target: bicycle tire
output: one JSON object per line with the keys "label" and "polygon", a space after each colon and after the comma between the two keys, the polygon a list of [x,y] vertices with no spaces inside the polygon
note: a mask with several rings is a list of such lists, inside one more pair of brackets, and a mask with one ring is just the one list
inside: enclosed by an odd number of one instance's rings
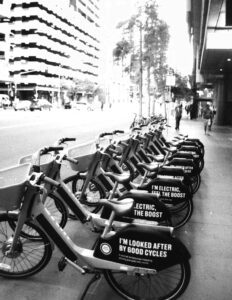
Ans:
{"label": "bicycle tire", "polygon": [[[99,183],[93,179],[92,179],[89,184],[88,188],[85,195],[84,199],[81,200],[81,202],[89,212],[94,213],[98,213],[102,207],[103,206],[99,205],[99,200],[106,197],[105,191],[103,189]],[[69,177],[64,180],[64,183],[68,185],[70,184],[71,191],[75,194],[78,192],[80,192],[83,186],[84,182],[84,178],[78,175],[74,175]],[[69,218],[74,220],[78,218],[73,214],[73,212],[72,211],[69,211]],[[91,196],[92,194],[94,197],[94,201],[87,201],[93,199]]]}
{"label": "bicycle tire", "polygon": [[39,227],[34,224],[30,222],[26,222],[23,226],[23,233],[28,232],[35,233],[39,237],[38,239],[30,238],[30,234],[28,238],[20,235],[19,239],[12,255],[7,253],[10,248],[14,231],[9,224],[11,222],[17,222],[17,214],[11,215],[5,213],[0,215],[0,276],[11,279],[22,279],[33,275],[41,271],[49,262],[51,258],[53,250],[49,239],[43,231]]}
{"label": "bicycle tire", "polygon": [[[119,295],[125,299],[130,300],[144,300],[142,299],[151,300],[172,300],[177,299],[180,295],[184,293],[189,283],[191,274],[190,265],[188,259],[182,262],[164,270],[152,275],[148,274],[141,275],[139,274],[128,274],[122,271],[116,272],[107,269],[104,273],[105,278],[109,284]],[[174,280],[176,281],[174,287]]]}
{"label": "bicycle tire", "polygon": [[194,176],[191,176],[190,178],[192,189],[192,193],[195,194],[198,190],[200,186],[201,182],[201,176],[202,175],[198,174]]}
{"label": "bicycle tire", "polygon": [[[60,227],[64,228],[68,220],[68,210],[63,201],[53,194],[51,192],[46,199],[44,203],[44,206],[47,208],[51,215],[59,225]],[[26,232],[22,231],[20,235],[26,238],[40,239],[40,237],[36,235],[28,235]],[[16,226],[16,222],[13,221],[9,222],[9,223],[12,229],[15,230]]]}
{"label": "bicycle tire", "polygon": [[[45,209],[46,207],[49,211],[61,228],[64,228],[68,220],[68,210],[66,206],[62,200],[52,193],[49,193],[49,194],[44,203]],[[51,199],[54,201],[49,201]]]}
{"label": "bicycle tire", "polygon": [[170,217],[172,226],[173,227],[176,229],[177,229],[185,225],[191,217],[193,212],[193,203],[192,199],[186,199],[188,200],[184,203],[186,204],[176,209],[174,205],[174,209],[169,209],[170,213]]}
{"label": "bicycle tire", "polygon": [[204,158],[202,158],[198,160],[198,165],[199,173],[201,173],[204,167]]}

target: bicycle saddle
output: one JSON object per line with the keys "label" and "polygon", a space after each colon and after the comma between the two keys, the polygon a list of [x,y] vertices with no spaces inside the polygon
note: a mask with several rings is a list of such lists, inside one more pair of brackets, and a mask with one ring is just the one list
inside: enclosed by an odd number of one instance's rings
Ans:
{"label": "bicycle saddle", "polygon": [[152,172],[154,172],[158,170],[159,166],[156,162],[146,163],[140,162],[139,161],[138,166],[140,166],[146,170]]}
{"label": "bicycle saddle", "polygon": [[115,214],[120,216],[121,215],[128,214],[126,213],[130,212],[134,204],[134,200],[131,198],[127,198],[120,200],[120,201],[112,199],[113,200],[101,199],[99,200],[99,204],[109,208],[115,212]]}
{"label": "bicycle saddle", "polygon": [[125,183],[130,181],[131,177],[131,175],[126,172],[124,173],[119,174],[111,172],[105,172],[104,174],[114,180],[118,182],[119,183]]}
{"label": "bicycle saddle", "polygon": [[147,154],[147,156],[153,159],[157,162],[163,162],[165,157],[163,154],[154,155],[150,154]]}
{"label": "bicycle saddle", "polygon": [[163,147],[163,149],[171,153],[172,153],[176,152],[177,148],[175,147]]}

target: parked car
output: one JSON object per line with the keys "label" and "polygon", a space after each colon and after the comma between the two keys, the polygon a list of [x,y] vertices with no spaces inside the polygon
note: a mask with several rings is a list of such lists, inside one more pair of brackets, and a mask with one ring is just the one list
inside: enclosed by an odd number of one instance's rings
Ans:
{"label": "parked car", "polygon": [[22,110],[24,110],[25,111],[30,109],[31,105],[31,101],[27,100],[17,100],[19,101],[14,101],[13,103],[13,107],[15,111]]}
{"label": "parked car", "polygon": [[31,102],[30,109],[32,111],[37,110],[41,110],[39,111],[46,109],[50,110],[52,107],[52,105],[48,100],[44,99],[39,99],[37,100],[35,102],[35,100]]}
{"label": "parked car", "polygon": [[93,109],[91,105],[85,102],[77,102],[73,105],[73,109],[74,108],[81,111],[92,111]]}
{"label": "parked car", "polygon": [[5,94],[0,94],[0,107],[4,108],[5,109],[11,106],[11,101],[9,100],[9,96]]}
{"label": "parked car", "polygon": [[69,100],[69,102],[65,102],[64,107],[66,109],[71,109],[72,108],[72,104]]}

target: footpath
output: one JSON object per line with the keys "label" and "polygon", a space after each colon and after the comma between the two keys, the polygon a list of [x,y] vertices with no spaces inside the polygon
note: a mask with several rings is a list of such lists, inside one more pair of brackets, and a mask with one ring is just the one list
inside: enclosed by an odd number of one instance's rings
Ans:
{"label": "footpath", "polygon": [[[231,299],[232,291],[232,272],[231,268],[232,262],[232,183],[232,127],[220,126],[213,126],[212,131],[209,135],[205,135],[202,120],[191,120],[183,118],[180,124],[180,133],[185,133],[194,138],[199,138],[203,143],[205,147],[205,166],[201,174],[201,185],[198,191],[193,197],[194,207],[193,214],[189,222],[175,234],[184,242],[192,256],[191,261],[191,276],[190,283],[186,292],[182,295],[180,299],[185,300],[226,300]],[[98,299],[105,300],[109,299],[114,300],[122,299],[111,290],[103,278],[95,289],[90,290],[87,300]],[[172,126],[167,130],[170,137],[176,134],[174,123],[174,119],[170,119],[168,123]]]}

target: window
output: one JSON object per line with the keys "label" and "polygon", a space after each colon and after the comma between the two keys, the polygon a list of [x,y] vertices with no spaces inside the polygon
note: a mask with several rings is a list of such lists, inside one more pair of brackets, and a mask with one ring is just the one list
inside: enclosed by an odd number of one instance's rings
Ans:
{"label": "window", "polygon": [[5,41],[5,34],[1,33],[0,34],[0,41]]}
{"label": "window", "polygon": [[5,58],[5,52],[4,51],[0,51],[0,60],[4,60]]}

